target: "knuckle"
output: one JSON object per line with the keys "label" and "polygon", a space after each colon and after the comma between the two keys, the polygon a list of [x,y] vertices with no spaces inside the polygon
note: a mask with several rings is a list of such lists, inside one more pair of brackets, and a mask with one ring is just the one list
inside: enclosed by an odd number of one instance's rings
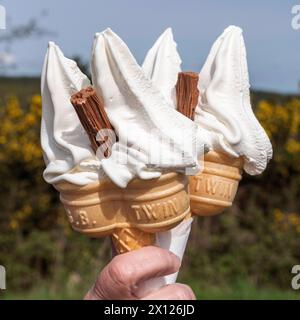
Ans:
{"label": "knuckle", "polygon": [[87,296],[91,298],[92,300],[96,299],[97,300],[105,300],[106,298],[105,292],[103,290],[103,284],[106,283],[105,277],[105,273],[103,272],[101,272],[98,276],[96,281],[90,290]]}
{"label": "knuckle", "polygon": [[123,265],[118,262],[113,261],[107,265],[102,271],[98,277],[96,282],[93,288],[93,294],[102,300],[118,299],[123,296],[128,296],[128,285],[125,284],[129,282],[126,279],[126,275],[122,266]]}
{"label": "knuckle", "polygon": [[195,300],[195,296],[192,290],[188,285],[182,284],[176,284],[177,287],[175,293],[176,291],[176,298],[179,300]]}
{"label": "knuckle", "polygon": [[91,294],[98,299],[104,300],[113,299],[121,299],[128,298],[132,299],[135,298],[133,291],[136,270],[134,268],[127,260],[125,256],[118,256],[114,257],[111,261],[102,271],[99,275],[91,291]]}
{"label": "knuckle", "polygon": [[125,268],[124,262],[123,264],[119,256],[116,256],[107,267],[107,273],[111,280],[118,284],[122,286],[126,286],[131,282],[132,276],[131,268],[130,268],[127,264]]}
{"label": "knuckle", "polygon": [[91,300],[106,300],[106,297],[105,292],[103,292],[100,282],[96,282],[90,291],[88,295],[90,298],[91,296]]}

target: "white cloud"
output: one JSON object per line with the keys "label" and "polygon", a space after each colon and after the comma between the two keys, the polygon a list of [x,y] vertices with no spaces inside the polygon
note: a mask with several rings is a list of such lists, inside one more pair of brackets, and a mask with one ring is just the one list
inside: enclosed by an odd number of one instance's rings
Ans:
{"label": "white cloud", "polygon": [[12,66],[15,62],[15,58],[13,54],[6,52],[0,52],[0,66],[5,66],[3,67]]}

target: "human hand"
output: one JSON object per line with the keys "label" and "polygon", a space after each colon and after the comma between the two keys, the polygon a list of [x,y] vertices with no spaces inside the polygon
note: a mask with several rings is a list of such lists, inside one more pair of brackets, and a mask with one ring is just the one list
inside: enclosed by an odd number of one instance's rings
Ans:
{"label": "human hand", "polygon": [[150,246],[116,256],[115,256],[109,264],[102,270],[93,286],[85,296],[85,300],[135,300],[139,299],[152,300],[195,300],[195,296],[191,288],[186,285],[177,283],[169,285],[166,285],[143,297],[139,297],[137,294],[139,286],[145,281],[174,273],[178,271],[181,263],[179,258],[174,254],[167,250],[158,247]]}

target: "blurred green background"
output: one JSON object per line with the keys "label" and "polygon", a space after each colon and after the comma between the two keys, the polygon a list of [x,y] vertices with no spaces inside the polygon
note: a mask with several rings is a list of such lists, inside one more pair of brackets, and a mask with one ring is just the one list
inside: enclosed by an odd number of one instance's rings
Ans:
{"label": "blurred green background", "polygon": [[[187,283],[194,289],[199,299],[300,299],[300,293],[291,288],[292,266],[300,263],[300,214],[299,210],[300,194],[300,144],[299,140],[300,128],[300,97],[260,92],[252,92],[252,99],[256,114],[270,136],[274,149],[274,157],[265,173],[257,177],[251,177],[245,174],[238,191],[236,201],[231,209],[216,217],[195,219],[180,275],[179,281]],[[57,192],[43,181],[42,174],[44,167],[39,139],[41,108],[41,98],[39,94],[39,78],[0,78],[0,178],[0,264],[7,268],[7,290],[0,292],[0,299],[80,299],[92,284],[97,274],[110,258],[110,244],[108,240],[92,240],[72,231],[69,226]]]}

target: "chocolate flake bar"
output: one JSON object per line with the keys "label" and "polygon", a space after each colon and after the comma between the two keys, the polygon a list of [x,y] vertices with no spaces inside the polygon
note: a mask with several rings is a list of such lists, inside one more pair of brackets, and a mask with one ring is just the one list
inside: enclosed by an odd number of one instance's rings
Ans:
{"label": "chocolate flake bar", "polygon": [[177,106],[177,110],[184,115],[194,121],[195,111],[196,107],[198,103],[199,94],[198,85],[198,81],[199,77],[197,73],[193,72],[180,72],[178,75],[178,80],[176,86]]}
{"label": "chocolate flake bar", "polygon": [[98,148],[105,143],[105,150],[104,155],[105,157],[109,156],[110,151],[112,144],[106,135],[101,136],[101,129],[109,129],[113,130],[113,128],[106,113],[102,99],[97,94],[92,87],[88,87],[83,89],[72,96],[70,100],[80,120],[80,121],[88,135],[92,148],[96,154]]}

